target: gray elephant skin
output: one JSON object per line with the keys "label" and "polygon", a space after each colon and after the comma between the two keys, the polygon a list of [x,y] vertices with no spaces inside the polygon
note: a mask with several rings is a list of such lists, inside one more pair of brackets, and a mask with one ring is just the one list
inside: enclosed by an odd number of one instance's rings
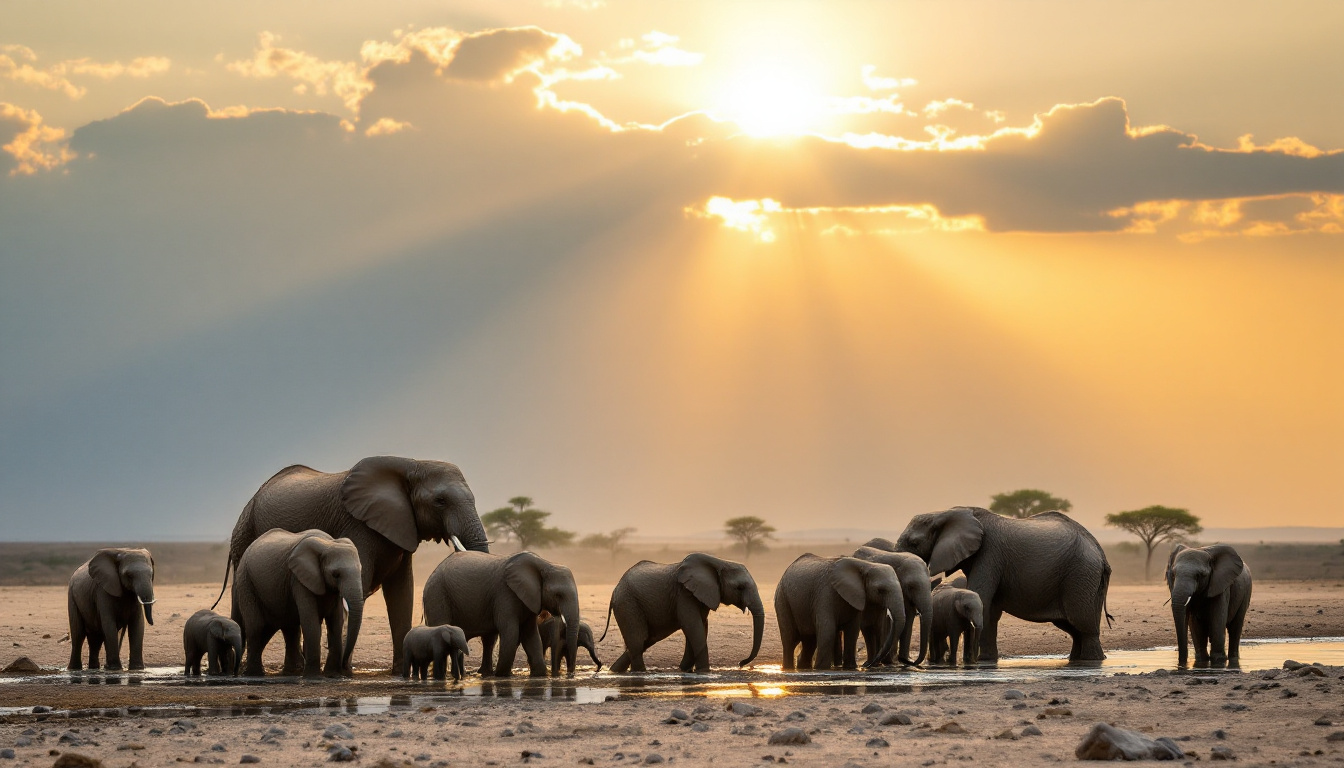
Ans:
{"label": "gray elephant skin", "polygon": [[1252,578],[1250,570],[1233,547],[1220,544],[1195,549],[1177,543],[1173,548],[1168,561],[1166,576],[1171,598],[1171,607],[1177,636],[1178,662],[1182,667],[1188,664],[1188,634],[1193,636],[1196,666],[1237,666],[1239,662],[1239,643],[1252,592]]}
{"label": "gray elephant skin", "polygon": [[960,569],[967,576],[967,587],[979,594],[985,609],[985,624],[980,637],[979,660],[998,661],[997,628],[1003,612],[1027,621],[1052,623],[1072,637],[1070,662],[1094,662],[1106,658],[1100,642],[1100,622],[1106,614],[1105,605],[1111,568],[1099,543],[1083,526],[1059,512],[1045,512],[1023,519],[1002,517],[984,508],[954,507],[943,512],[914,516],[898,539],[897,550],[916,554],[928,563],[930,574],[947,573]]}
{"label": "gray elephant skin", "polygon": [[468,640],[479,637],[482,641],[481,675],[489,675],[496,639],[499,644],[499,657],[493,675],[510,676],[518,647],[522,645],[532,676],[547,676],[537,618],[544,610],[565,620],[565,658],[571,670],[575,663],[580,622],[577,588],[572,572],[566,567],[554,564],[530,552],[522,552],[507,556],[468,551],[453,552],[437,566],[424,585],[423,598],[426,623],[431,625],[450,624],[460,627]]}
{"label": "gray elephant skin", "polygon": [[459,682],[465,675],[465,657],[468,652],[467,638],[460,628],[450,625],[424,626],[412,628],[404,638],[404,678],[426,680],[429,667],[433,664],[433,676],[435,680],[445,680],[450,667],[453,680]]}
{"label": "gray elephant skin", "polygon": [[707,638],[709,613],[725,603],[751,613],[753,620],[753,640],[750,654],[738,664],[743,667],[756,658],[762,640],[765,616],[757,585],[745,565],[701,553],[692,553],[677,563],[664,564],[645,560],[635,564],[622,575],[611,596],[604,639],[614,615],[626,649],[611,666],[611,672],[646,671],[643,655],[648,648],[680,629],[685,637],[685,650],[678,669],[685,672],[709,673],[710,669]]}
{"label": "gray elephant skin", "polygon": [[[857,639],[863,626],[880,627],[889,613],[892,623],[877,651],[869,648],[868,666],[873,665],[891,651],[897,631],[904,621],[904,600],[896,573],[890,566],[849,557],[824,558],[808,553],[799,557],[787,568],[777,584],[774,601],[783,650],[783,670],[829,669],[837,663],[847,669],[857,669]],[[834,658],[842,642],[841,659]],[[795,659],[795,651],[801,643],[801,651]]]}
{"label": "gray elephant skin", "polygon": [[[349,539],[335,538],[317,529],[295,533],[273,528],[250,545],[239,562],[234,578],[231,617],[242,628],[246,648],[245,675],[263,676],[263,649],[278,630],[286,642],[283,675],[351,675],[351,657],[361,628],[364,600],[359,553]],[[320,663],[322,624],[326,624],[328,653],[324,667]],[[348,625],[343,639],[342,629],[348,605]]]}
{"label": "gray elephant skin", "polygon": [[205,608],[194,613],[183,625],[183,642],[185,657],[185,675],[201,676],[201,657],[207,657],[207,675],[236,675],[240,674],[244,651],[244,646],[241,627],[234,621]]}
{"label": "gray elephant skin", "polygon": [[981,632],[984,625],[982,601],[976,592],[948,584],[934,589],[932,593],[930,662],[936,664],[946,663],[955,666],[959,643],[964,641],[962,662],[966,666],[977,664]]}
{"label": "gray elephant skin", "polygon": [[[905,619],[904,625],[898,628],[899,636],[899,654],[901,658],[911,659],[915,618],[919,616],[920,636],[917,656],[911,662],[917,666],[924,661],[928,649],[930,637],[931,584],[929,571],[924,561],[915,554],[896,551],[896,545],[887,539],[875,538],[854,552],[854,557],[867,561],[887,564],[895,570],[901,586],[904,601]],[[864,631],[865,644],[869,647],[877,647],[881,633],[877,631]],[[881,664],[892,664],[892,653],[877,661]]]}
{"label": "gray elephant skin", "polygon": [[364,596],[383,589],[393,641],[393,672],[401,671],[402,640],[412,625],[414,582],[412,556],[422,540],[446,541],[455,536],[467,549],[488,552],[488,541],[476,509],[474,496],[457,466],[444,462],[382,456],[363,459],[347,472],[324,473],[302,465],[288,466],[266,481],[245,506],[233,530],[225,582],[252,541],[273,527],[292,532],[318,529],[336,538],[349,538],[360,554]]}
{"label": "gray elephant skin", "polygon": [[[552,676],[559,676],[561,663],[563,656],[565,636],[565,623],[560,617],[550,616],[539,623],[538,628],[542,641],[544,655],[549,653]],[[594,634],[590,625],[585,621],[580,621],[578,645],[586,650],[599,673],[603,666],[596,653]],[[572,676],[574,670],[572,666],[566,669],[566,674]]]}
{"label": "gray elephant skin", "polygon": [[154,602],[154,564],[151,554],[144,549],[107,548],[99,550],[73,573],[68,584],[68,610],[70,629],[71,654],[68,669],[79,670],[83,668],[81,656],[86,640],[88,645],[88,669],[98,669],[100,648],[106,650],[106,670],[121,670],[120,649],[121,632],[125,632],[129,647],[129,669],[143,670],[143,638],[146,624],[153,625],[152,606]]}

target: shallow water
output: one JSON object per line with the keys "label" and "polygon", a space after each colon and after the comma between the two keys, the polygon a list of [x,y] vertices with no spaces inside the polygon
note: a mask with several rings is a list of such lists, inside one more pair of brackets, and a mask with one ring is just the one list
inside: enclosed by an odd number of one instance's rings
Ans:
{"label": "shallow water", "polygon": [[[1024,682],[1055,678],[1091,678],[1168,669],[1180,674],[1203,675],[1239,674],[1239,669],[1176,669],[1175,646],[1132,651],[1109,651],[1106,661],[1093,665],[1070,665],[1064,656],[1029,656],[1002,659],[996,666],[785,672],[777,665],[757,665],[747,670],[721,668],[709,674],[655,673],[615,675],[606,672],[567,679],[533,679],[523,676],[505,680],[484,680],[472,676],[463,683],[406,681],[406,694],[387,696],[358,696],[359,686],[373,683],[386,684],[392,680],[382,676],[357,678],[348,682],[352,696],[303,698],[305,686],[330,687],[331,680],[273,676],[264,678],[185,678],[180,667],[160,667],[132,673],[69,672],[0,679],[0,691],[6,683],[24,682],[56,685],[257,686],[287,701],[249,706],[217,707],[138,707],[80,711],[70,716],[122,715],[169,716],[191,713],[202,716],[244,716],[279,712],[369,714],[462,703],[471,698],[505,698],[585,704],[632,698],[700,696],[769,698],[817,694],[849,695],[908,692],[943,686],[999,682]],[[1344,666],[1344,638],[1247,640],[1241,645],[1241,670],[1280,668],[1284,660]],[[31,712],[28,707],[0,707],[0,714]]]}

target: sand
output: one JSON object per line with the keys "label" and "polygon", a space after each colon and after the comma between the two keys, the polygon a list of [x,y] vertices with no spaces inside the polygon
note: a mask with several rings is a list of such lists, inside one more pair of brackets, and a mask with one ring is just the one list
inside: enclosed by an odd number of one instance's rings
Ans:
{"label": "sand", "polygon": [[[172,708],[89,717],[24,712],[0,717],[0,749],[13,748],[17,764],[51,765],[54,751],[86,754],[112,766],[221,761],[235,765],[247,753],[270,765],[304,765],[326,761],[334,744],[346,745],[359,763],[501,765],[522,763],[627,765],[662,760],[695,765],[754,765],[770,758],[805,765],[928,765],[950,762],[1003,765],[1074,759],[1072,750],[1094,722],[1108,722],[1173,739],[1197,760],[1212,760],[1214,747],[1230,750],[1243,764],[1320,765],[1344,763],[1344,741],[1327,741],[1331,733],[1344,732],[1344,670],[1322,667],[1320,676],[1286,671],[1125,675],[1086,679],[987,684],[875,694],[773,696],[786,686],[735,687],[730,693],[754,695],[760,714],[746,716],[723,710],[731,696],[646,697],[585,704],[530,699],[522,693],[543,691],[527,681],[520,665],[516,682],[486,682],[487,695],[438,700],[423,712],[403,695],[461,690],[441,683],[406,683],[380,673],[390,662],[390,641],[381,596],[374,596],[356,654],[357,680],[264,685],[53,685],[45,683],[0,683],[0,707],[50,706],[58,710],[183,704],[263,707],[306,699],[309,708],[233,717],[186,715]],[[1246,637],[1344,636],[1344,585],[1333,582],[1258,582]],[[0,589],[0,667],[25,654],[45,667],[63,668],[69,656],[63,587],[6,588]],[[1174,642],[1161,585],[1112,587],[1109,604],[1117,622],[1101,636],[1107,649],[1140,649]],[[181,625],[192,612],[213,602],[218,585],[160,585],[157,623],[147,634],[145,655],[148,666],[181,666]],[[715,666],[732,666],[749,647],[750,617],[727,608],[711,615],[711,660]],[[1067,652],[1067,638],[1052,627],[1004,619],[1000,646],[1006,655]],[[583,588],[582,612],[600,634],[610,585]],[[648,655],[651,665],[671,669],[681,656],[682,642],[674,635]],[[403,711],[359,714],[344,700],[353,694],[406,706]],[[758,663],[778,664],[779,642],[771,614]],[[771,734],[796,726],[811,740],[809,744],[768,744]],[[615,627],[598,652],[609,663],[620,651]],[[895,711],[909,714],[910,725],[879,725],[880,718]],[[278,636],[267,653],[268,666],[278,668],[282,648]],[[576,686],[591,685],[592,668],[581,665]],[[678,708],[691,718],[676,725],[663,722]],[[566,682],[554,681],[552,695],[572,694]],[[1042,736],[1020,735],[1027,724],[1039,727]],[[1004,698],[1012,688],[1024,698]]]}

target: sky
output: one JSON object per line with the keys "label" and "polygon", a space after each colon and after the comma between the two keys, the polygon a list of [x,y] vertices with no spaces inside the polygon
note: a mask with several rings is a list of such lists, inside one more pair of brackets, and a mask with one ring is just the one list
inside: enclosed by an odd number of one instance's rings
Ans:
{"label": "sky", "polygon": [[1107,513],[1159,504],[1187,508],[1211,527],[1340,525],[1339,475],[1344,463],[1344,140],[1344,5],[1334,2],[1130,2],[601,2],[43,2],[8,3],[0,48],[0,540],[224,539],[256,486],[289,463],[340,472],[367,455],[396,454],[458,463],[486,512],[524,493],[564,528],[592,533],[630,525],[658,537],[716,529],[726,517],[757,514],[783,530],[845,527],[899,531],[911,516],[1030,487],[1071,499],[1075,518],[1097,529]]}

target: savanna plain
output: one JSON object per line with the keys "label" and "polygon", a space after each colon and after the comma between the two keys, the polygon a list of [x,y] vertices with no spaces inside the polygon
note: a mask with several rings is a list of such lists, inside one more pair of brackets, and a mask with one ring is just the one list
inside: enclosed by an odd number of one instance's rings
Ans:
{"label": "savanna plain", "polygon": [[[710,615],[711,676],[675,674],[683,646],[678,634],[655,646],[645,657],[658,672],[645,676],[599,674],[581,650],[574,678],[530,680],[519,662],[512,680],[468,676],[463,682],[408,682],[389,675],[391,640],[381,595],[371,598],[355,655],[354,680],[182,681],[182,624],[218,596],[225,558],[221,544],[146,544],[157,556],[156,623],[145,634],[146,675],[63,672],[70,655],[64,579],[99,546],[88,544],[0,544],[0,668],[25,655],[43,670],[0,679],[0,764],[74,765],[78,754],[107,766],[164,765],[182,762],[305,765],[342,759],[377,766],[641,764],[738,765],[1023,765],[1075,760],[1074,749],[1096,722],[1175,740],[1187,763],[1232,760],[1244,765],[1336,765],[1344,762],[1344,668],[1326,665],[1287,670],[1282,661],[1313,662],[1309,643],[1297,654],[1233,671],[1175,670],[1176,653],[1169,650],[1163,670],[1126,672],[1123,666],[1065,675],[1053,660],[1017,667],[1011,658],[1068,653],[1068,637],[1053,627],[1004,618],[1000,626],[1001,666],[943,675],[886,670],[785,675],[779,671],[781,651],[771,609],[774,583],[787,564],[802,551],[847,555],[857,544],[830,542],[803,547],[779,546],[750,560],[769,614],[760,656],[745,674],[734,667],[750,647],[750,618],[727,607]],[[1337,545],[1238,544],[1256,579],[1245,639],[1344,637],[1344,547]],[[1143,556],[1126,547],[1107,548],[1116,571],[1107,602],[1115,623],[1101,631],[1108,652],[1170,646],[1175,640],[1158,562],[1151,582],[1143,580]],[[556,549],[542,554],[572,567],[580,585],[583,617],[601,636],[609,595],[621,571],[640,558],[671,562],[696,546],[660,543],[619,554]],[[426,544],[415,557],[421,583],[446,551]],[[597,653],[608,664],[622,649],[615,623]],[[278,635],[267,649],[267,671],[278,672],[284,647]],[[468,670],[479,665],[479,643],[473,640]]]}

